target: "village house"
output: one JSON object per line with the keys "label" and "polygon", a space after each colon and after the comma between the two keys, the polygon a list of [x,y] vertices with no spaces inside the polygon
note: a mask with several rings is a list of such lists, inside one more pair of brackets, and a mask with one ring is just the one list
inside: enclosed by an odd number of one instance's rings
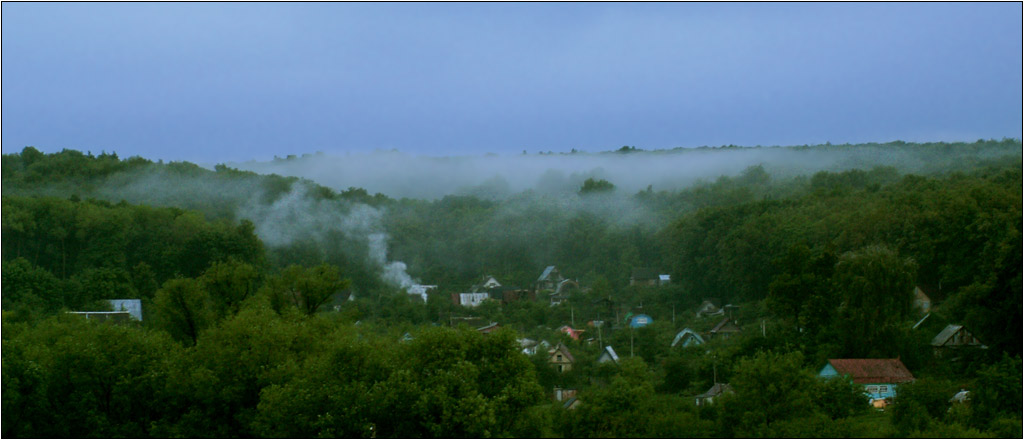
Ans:
{"label": "village house", "polygon": [[481,286],[484,290],[488,290],[498,288],[503,286],[492,276],[487,275],[489,276],[485,276],[485,280]]}
{"label": "village house", "polygon": [[556,290],[561,282],[565,280],[555,266],[547,266],[545,269],[537,280],[536,285],[536,291],[540,292],[543,291],[552,291]]}
{"label": "village house", "polygon": [[715,399],[724,394],[733,394],[734,391],[730,385],[726,383],[715,383],[708,391],[695,397],[695,404],[698,406],[702,406],[712,404]]}
{"label": "village house", "polygon": [[559,328],[558,331],[559,332],[567,334],[570,338],[574,340],[579,341],[581,336],[585,329],[574,329],[570,326],[566,325]]}
{"label": "village house", "polygon": [[464,307],[477,307],[491,296],[486,292],[478,292],[476,293],[464,293],[452,294],[452,300],[455,305],[460,305]]}
{"label": "village house", "polygon": [[560,343],[549,351],[549,357],[548,362],[555,367],[558,372],[566,372],[571,370],[575,361],[568,349],[564,344]]}
{"label": "village house", "polygon": [[901,361],[897,359],[829,359],[824,367],[819,372],[818,377],[827,379],[834,377],[847,377],[855,384],[862,385],[870,401],[873,405],[877,402],[894,398],[897,393],[897,387],[903,383],[913,382],[915,378],[907,369]]}
{"label": "village house", "polygon": [[715,326],[709,331],[709,338],[716,338],[726,339],[734,334],[742,332],[741,330],[729,317],[724,318]]}
{"label": "village house", "polygon": [[988,347],[984,345],[965,328],[961,325],[950,324],[934,337],[931,343],[936,357],[948,356],[951,352],[959,352],[963,350],[976,349],[985,349]]}
{"label": "village house", "polygon": [[697,317],[712,316],[724,314],[724,312],[721,307],[718,306],[719,302],[717,299],[713,298],[704,300],[698,308],[696,314]]}
{"label": "village house", "polygon": [[685,328],[676,335],[671,345],[671,347],[679,346],[684,348],[694,346],[702,345],[705,341],[701,336],[689,328]]}
{"label": "village house", "polygon": [[616,365],[620,361],[618,356],[611,346],[606,346],[597,360],[598,363],[614,362]]}

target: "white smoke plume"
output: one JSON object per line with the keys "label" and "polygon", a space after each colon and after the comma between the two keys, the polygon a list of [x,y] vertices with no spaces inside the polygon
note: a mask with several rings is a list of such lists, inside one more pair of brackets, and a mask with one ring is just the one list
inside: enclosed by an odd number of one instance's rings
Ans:
{"label": "white smoke plume", "polygon": [[381,221],[383,213],[376,208],[363,204],[314,199],[305,195],[309,188],[304,185],[295,185],[292,190],[269,205],[261,203],[262,194],[255,194],[239,211],[239,217],[248,219],[254,223],[256,234],[269,246],[283,246],[296,241],[311,239],[321,243],[327,241],[327,233],[339,232],[349,239],[365,241],[368,250],[367,259],[380,269],[383,280],[405,289],[414,283],[412,277],[408,275],[406,263],[399,261],[389,261],[387,257],[387,244],[389,236],[385,232]]}

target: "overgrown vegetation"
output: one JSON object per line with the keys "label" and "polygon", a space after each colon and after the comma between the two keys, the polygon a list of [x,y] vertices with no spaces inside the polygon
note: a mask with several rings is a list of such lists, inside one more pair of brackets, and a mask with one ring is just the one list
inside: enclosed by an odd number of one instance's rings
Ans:
{"label": "overgrown vegetation", "polygon": [[[32,148],[3,156],[3,436],[8,437],[963,437],[1021,436],[1021,143],[1008,139],[974,144],[888,145],[893,154],[918,154],[940,165],[925,173],[890,167],[774,176],[761,166],[677,190],[626,192],[609,180],[590,179],[569,192],[528,191],[499,199],[451,195],[436,200],[396,199],[355,188],[340,192],[301,179],[234,170],[69,151],[46,155]],[[892,406],[881,412],[869,408],[859,385],[814,377],[829,358],[898,358],[919,380],[902,386]],[[533,290],[541,271],[552,264],[573,281],[562,304],[550,305],[546,291],[505,302],[488,300],[475,309],[452,304],[451,294],[468,292],[488,274],[514,290]],[[963,324],[988,348],[937,358],[928,342],[948,324]],[[141,298],[145,320],[125,325],[89,321],[64,311],[107,310],[112,298]],[[523,355],[520,338],[566,343],[577,363],[561,374],[548,365],[546,353]],[[685,327],[704,334],[728,315],[743,331],[730,338],[713,338],[698,347],[671,347],[675,335]],[[735,392],[699,408],[693,399],[717,382],[730,383]],[[406,293],[400,283],[414,279],[439,287],[423,301]],[[568,410],[550,397],[555,388],[578,390],[579,406]],[[915,286],[927,292],[934,304],[927,319],[912,305]],[[468,316],[503,328],[486,336],[456,322]],[[735,306],[715,317],[694,314],[702,300]],[[631,283],[631,276],[646,272],[671,275],[671,283]],[[605,345],[615,347],[620,362],[596,363]],[[643,313],[653,323],[632,329],[626,319]],[[967,405],[949,402],[961,388],[972,391]],[[557,330],[566,325],[584,332],[579,341]],[[674,154],[623,148],[629,156]],[[839,146],[802,147],[826,154]],[[985,159],[959,160],[984,149]]]}

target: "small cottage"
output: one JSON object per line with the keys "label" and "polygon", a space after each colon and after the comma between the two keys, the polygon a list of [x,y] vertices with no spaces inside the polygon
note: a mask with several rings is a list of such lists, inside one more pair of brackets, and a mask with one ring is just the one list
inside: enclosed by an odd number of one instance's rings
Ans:
{"label": "small cottage", "polygon": [[464,293],[452,294],[453,298],[453,301],[456,305],[460,305],[464,307],[477,307],[485,300],[489,299],[489,294],[486,292],[480,292],[478,293]]}
{"label": "small cottage", "polygon": [[708,316],[712,316],[724,314],[722,308],[717,305],[719,303],[717,299],[712,298],[704,300],[698,308],[696,315],[698,317]]}
{"label": "small cottage", "polygon": [[571,338],[576,341],[580,340],[581,335],[586,329],[574,329],[567,325],[559,328],[558,331],[566,334]]}
{"label": "small cottage", "polygon": [[897,388],[899,384],[911,382],[916,380],[899,359],[829,359],[826,365],[820,370],[818,377],[824,378],[841,377],[849,377],[853,383],[864,386],[865,391],[871,402],[883,399],[890,399],[896,396]]}
{"label": "small cottage", "polygon": [[493,276],[485,276],[485,280],[482,285],[482,288],[486,290],[498,288],[502,286]]}
{"label": "small cottage", "polygon": [[566,372],[571,370],[574,362],[574,358],[564,344],[560,343],[549,351],[549,358],[548,362],[555,367],[558,372]]}
{"label": "small cottage", "polygon": [[597,360],[598,363],[614,362],[616,365],[620,361],[618,356],[611,346],[606,346],[602,353]]}
{"label": "small cottage", "polygon": [[536,291],[553,291],[557,289],[559,284],[564,280],[557,268],[554,266],[547,266],[536,282]]}
{"label": "small cottage", "polygon": [[931,344],[936,350],[971,348],[987,348],[965,328],[961,325],[950,324],[934,337]]}
{"label": "small cottage", "polygon": [[730,385],[726,383],[715,383],[708,391],[695,397],[695,404],[698,406],[702,406],[712,404],[715,399],[724,394],[733,394],[734,391]]}
{"label": "small cottage", "polygon": [[701,336],[689,328],[685,328],[676,335],[671,345],[671,347],[679,346],[684,348],[694,346],[702,345],[705,341]]}

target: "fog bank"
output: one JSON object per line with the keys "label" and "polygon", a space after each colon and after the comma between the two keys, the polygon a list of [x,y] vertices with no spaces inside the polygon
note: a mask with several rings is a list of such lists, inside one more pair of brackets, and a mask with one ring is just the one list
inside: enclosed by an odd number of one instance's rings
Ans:
{"label": "fog bank", "polygon": [[[880,166],[894,166],[905,172],[926,172],[943,165],[937,162],[957,160],[941,150],[946,144],[935,147],[922,146],[914,149],[873,144],[852,146],[721,148],[702,148],[647,152],[574,153],[437,157],[419,156],[393,151],[343,155],[319,153],[264,162],[228,163],[231,167],[267,174],[303,177],[337,190],[356,187],[398,198],[436,199],[451,194],[474,195],[499,199],[529,189],[552,193],[577,190],[586,177],[608,179],[621,191],[631,193],[651,187],[656,191],[684,188],[699,180],[712,180],[722,175],[733,176],[751,166],[761,165],[771,174],[777,177]],[[971,152],[970,158],[981,159],[1005,154],[1005,150],[989,149]]]}

